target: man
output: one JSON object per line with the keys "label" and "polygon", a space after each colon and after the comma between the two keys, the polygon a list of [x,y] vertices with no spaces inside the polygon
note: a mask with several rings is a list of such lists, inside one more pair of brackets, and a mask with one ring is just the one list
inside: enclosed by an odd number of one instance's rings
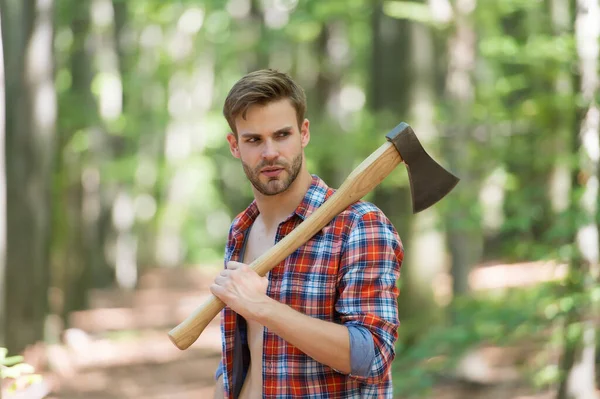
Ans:
{"label": "man", "polygon": [[391,364],[394,358],[399,323],[397,313],[397,282],[403,257],[403,248],[395,228],[380,210],[368,202],[359,201],[337,216],[316,235],[262,278],[247,266],[283,238],[329,198],[333,192],[319,177],[308,173],[304,151],[310,140],[309,122],[305,117],[306,102],[304,92],[288,75],[272,70],[260,70],[247,75],[234,85],[225,102],[223,112],[232,131],[227,137],[232,155],[240,160],[253,189],[254,200],[231,224],[225,255],[225,268],[211,286],[211,292],[227,305],[221,315],[223,358],[217,374],[217,388],[214,397],[243,399],[270,398],[392,398]]}

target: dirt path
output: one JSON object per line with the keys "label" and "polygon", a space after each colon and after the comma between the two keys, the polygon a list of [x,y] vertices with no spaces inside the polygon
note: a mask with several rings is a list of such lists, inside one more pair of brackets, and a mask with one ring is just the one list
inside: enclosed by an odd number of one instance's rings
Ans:
{"label": "dirt path", "polygon": [[[214,374],[220,359],[221,344],[218,318],[211,323],[196,342],[188,350],[180,351],[168,339],[167,332],[193,311],[209,295],[208,286],[220,268],[216,267],[199,270],[156,270],[144,275],[136,292],[127,292],[108,290],[91,293],[91,310],[78,313],[73,316],[74,327],[64,335],[65,344],[48,346],[44,353],[52,372],[43,373],[50,392],[48,399],[192,399],[212,398],[214,387]],[[431,397],[438,399],[480,398],[493,399],[544,399],[551,396],[531,396],[510,385],[483,389],[466,388],[459,385],[438,386]],[[31,395],[17,398],[35,399]],[[480,272],[495,272],[498,268]],[[484,282],[489,279],[480,277]]]}
{"label": "dirt path", "polygon": [[48,346],[46,354],[53,371],[44,375],[53,392],[47,397],[53,399],[187,399],[212,398],[214,387],[214,373],[220,360],[221,344],[218,316],[191,347],[183,351],[176,348],[168,339],[167,332],[204,301],[209,292],[208,285],[215,273],[215,268],[202,271],[155,271],[143,277],[140,289],[134,293],[107,291],[93,293],[91,310],[74,315],[75,328],[66,332],[64,345]]}
{"label": "dirt path", "polygon": [[135,338],[114,342],[103,340],[95,340],[70,353],[60,353],[61,349],[55,348],[55,358],[63,358],[62,370],[54,376],[55,392],[50,398],[88,399],[146,398],[150,399],[167,398],[182,399],[211,397],[214,387],[213,376],[220,359],[218,326],[210,326],[205,332],[199,341],[186,351],[179,351],[166,338],[167,330],[143,333]]}

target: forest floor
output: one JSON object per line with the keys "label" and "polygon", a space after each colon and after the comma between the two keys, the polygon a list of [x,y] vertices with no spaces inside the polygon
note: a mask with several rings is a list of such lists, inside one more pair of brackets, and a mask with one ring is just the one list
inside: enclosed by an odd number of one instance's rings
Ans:
{"label": "forest floor", "polygon": [[[212,321],[199,338],[188,350],[180,351],[168,339],[167,332],[187,316],[209,296],[208,286],[219,269],[214,267],[180,270],[154,270],[141,277],[139,289],[134,292],[107,290],[92,292],[90,309],[73,315],[73,327],[65,333],[61,344],[47,345],[43,348],[33,348],[25,354],[27,361],[34,365],[46,364],[49,371],[40,371],[44,378],[43,383],[19,395],[8,395],[9,399],[32,399],[44,397],[48,399],[193,399],[212,398],[214,387],[213,376],[220,359],[221,344],[218,317]],[[554,397],[551,393],[532,395],[517,376],[492,384],[467,384],[454,381],[437,385],[430,398],[449,399],[477,398],[494,399],[549,399]],[[513,265],[484,268],[472,275],[471,282],[480,288],[489,288],[487,282],[504,285],[526,284],[557,277],[557,269],[542,270],[539,265]],[[505,367],[497,373],[507,371]],[[510,351],[499,350],[505,354]],[[522,279],[527,275],[528,281]]]}

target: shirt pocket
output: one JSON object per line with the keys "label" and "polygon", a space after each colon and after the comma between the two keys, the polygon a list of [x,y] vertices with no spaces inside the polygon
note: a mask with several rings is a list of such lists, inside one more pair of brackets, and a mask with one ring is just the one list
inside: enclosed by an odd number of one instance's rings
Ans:
{"label": "shirt pocket", "polygon": [[309,316],[329,321],[333,320],[337,293],[336,287],[337,279],[337,265],[327,264],[318,264],[303,270],[285,272],[282,283],[281,298],[283,302],[300,312]]}

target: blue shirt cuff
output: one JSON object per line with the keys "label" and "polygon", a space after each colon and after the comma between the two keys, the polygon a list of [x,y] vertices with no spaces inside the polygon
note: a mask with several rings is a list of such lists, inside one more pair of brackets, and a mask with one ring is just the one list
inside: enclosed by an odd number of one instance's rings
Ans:
{"label": "blue shirt cuff", "polygon": [[356,376],[365,377],[369,377],[375,356],[373,338],[370,332],[366,327],[354,325],[347,325],[349,333],[350,341],[351,374]]}

